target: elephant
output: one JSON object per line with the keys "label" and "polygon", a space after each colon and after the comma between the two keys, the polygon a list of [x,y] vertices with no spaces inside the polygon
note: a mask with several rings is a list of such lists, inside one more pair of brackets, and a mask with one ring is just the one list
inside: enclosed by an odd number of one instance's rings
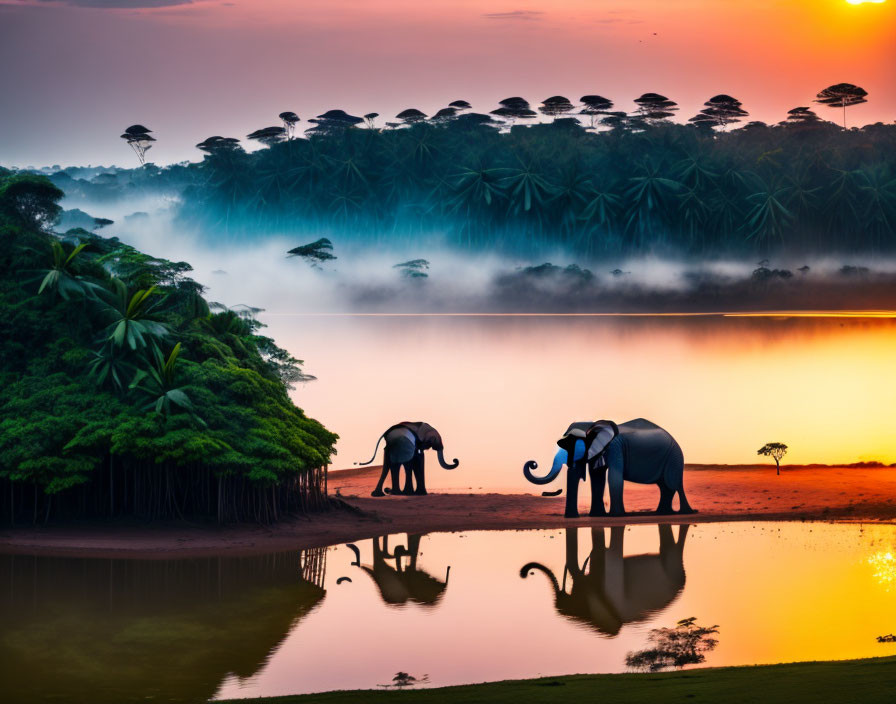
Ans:
{"label": "elephant", "polygon": [[[450,565],[447,569],[444,583],[416,567],[422,534],[407,534],[407,547],[397,546],[391,554],[388,549],[388,536],[372,540],[373,548],[373,566],[361,565],[359,548],[353,544],[346,545],[355,555],[355,560],[352,564],[359,567],[369,574],[376,584],[383,600],[387,605],[398,606],[411,602],[428,607],[435,606],[441,599],[446,589],[450,572]],[[410,559],[406,566],[402,563],[405,556]],[[386,560],[395,560],[395,566],[390,566]]]}
{"label": "elephant", "polygon": [[643,484],[657,484],[660,490],[660,499],[656,514],[673,514],[672,500],[678,492],[680,514],[697,513],[687,502],[683,486],[683,453],[677,442],[667,431],[648,420],[640,418],[617,425],[614,421],[576,422],[571,424],[564,435],[557,443],[560,448],[556,453],[550,472],[543,477],[537,477],[531,472],[539,466],[534,460],[526,462],[523,469],[525,477],[534,484],[543,485],[555,480],[564,464],[568,466],[565,517],[572,518],[578,517],[578,484],[585,479],[586,466],[591,480],[592,500],[589,516],[607,516],[603,501],[605,481],[609,484],[610,502],[609,516],[624,516],[623,487],[625,480]]}
{"label": "elephant", "polygon": [[[683,590],[686,578],[683,560],[683,552],[689,525],[680,525],[677,542],[670,525],[659,525],[659,553],[624,557],[623,549],[625,526],[610,527],[610,545],[605,547],[604,528],[591,528],[592,552],[580,568],[578,561],[578,528],[566,528],[566,564],[562,586],[550,569],[537,562],[531,562],[521,567],[520,576],[524,579],[536,569],[547,576],[553,586],[557,612],[576,622],[583,623],[608,636],[616,636],[625,624],[640,622],[669,606]],[[566,571],[571,577],[570,591],[566,592]]]}
{"label": "elephant", "polygon": [[[456,457],[450,465],[445,460],[442,438],[436,429],[424,422],[403,422],[392,426],[381,435],[377,442],[372,458],[366,462],[355,463],[361,466],[371,464],[374,460],[381,441],[385,438],[382,473],[372,496],[379,497],[386,493],[410,495],[427,495],[425,483],[424,466],[424,450],[435,449],[440,466],[448,471],[454,469],[460,465]],[[405,469],[406,476],[404,488],[399,491],[399,474],[402,464]],[[383,485],[387,474],[391,474],[392,487],[384,492]]]}

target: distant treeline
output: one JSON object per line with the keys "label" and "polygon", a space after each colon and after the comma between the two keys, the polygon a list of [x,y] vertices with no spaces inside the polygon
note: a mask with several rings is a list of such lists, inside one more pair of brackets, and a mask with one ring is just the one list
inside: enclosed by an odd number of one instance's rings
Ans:
{"label": "distant treeline", "polygon": [[118,241],[74,228],[62,239],[47,232],[59,215],[62,192],[41,176],[0,172],[0,383],[0,511],[6,522],[43,521],[55,517],[111,517],[123,515],[156,518],[203,516],[225,520],[273,521],[284,514],[326,507],[324,470],[334,450],[336,436],[292,404],[287,391],[291,384],[304,379],[299,362],[263,335],[251,309],[227,309],[205,301],[202,287],[189,277],[190,265],[151,257]]}
{"label": "distant treeline", "polygon": [[270,146],[247,154],[235,139],[215,138],[198,145],[208,153],[203,162],[98,175],[85,180],[62,171],[53,177],[56,184],[87,196],[113,196],[155,188],[183,193],[181,217],[209,229],[216,237],[240,239],[263,232],[316,232],[330,236],[337,245],[359,242],[414,242],[433,235],[466,250],[496,249],[525,254],[545,245],[560,245],[587,256],[636,253],[651,249],[705,255],[734,253],[891,251],[896,241],[896,125],[877,124],[850,130],[819,120],[789,120],[776,127],[754,122],[736,130],[720,131],[699,124],[623,123],[604,131],[591,131],[572,118],[499,130],[489,121],[456,119],[440,122],[416,122],[399,129],[343,128],[301,138],[267,140]]}

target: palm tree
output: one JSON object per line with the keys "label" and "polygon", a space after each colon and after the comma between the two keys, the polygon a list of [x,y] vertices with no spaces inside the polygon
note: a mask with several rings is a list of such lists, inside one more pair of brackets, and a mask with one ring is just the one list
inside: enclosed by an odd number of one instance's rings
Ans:
{"label": "palm tree", "polygon": [[764,189],[748,196],[747,201],[753,204],[747,215],[744,226],[747,233],[747,239],[753,239],[759,242],[761,251],[766,251],[772,239],[784,242],[785,231],[790,228],[794,220],[793,213],[784,205],[791,189],[787,187],[778,187],[763,185]]}
{"label": "palm tree", "polygon": [[74,273],[74,266],[77,258],[87,245],[86,243],[79,244],[67,255],[61,243],[55,240],[51,242],[53,261],[52,266],[45,271],[38,292],[38,296],[46,290],[60,296],[63,300],[67,300],[71,297],[95,297],[96,291],[101,288],[96,284],[85,280]]}
{"label": "palm tree", "polygon": [[183,387],[177,385],[177,371],[176,366],[182,343],[178,342],[165,359],[157,347],[152,347],[153,357],[153,362],[146,370],[139,370],[129,388],[143,393],[147,401],[142,410],[151,410],[166,417],[172,414],[173,410],[180,409],[187,412],[199,423],[204,426],[204,422],[195,415],[193,404]]}
{"label": "palm tree", "polygon": [[112,321],[105,330],[108,339],[118,348],[128,347],[133,351],[144,349],[150,342],[167,337],[169,333],[168,326],[154,318],[153,313],[161,303],[161,299],[154,302],[150,299],[156,294],[156,286],[137,291],[129,297],[126,285],[119,278],[112,278],[114,291],[107,295],[106,312],[112,317]]}

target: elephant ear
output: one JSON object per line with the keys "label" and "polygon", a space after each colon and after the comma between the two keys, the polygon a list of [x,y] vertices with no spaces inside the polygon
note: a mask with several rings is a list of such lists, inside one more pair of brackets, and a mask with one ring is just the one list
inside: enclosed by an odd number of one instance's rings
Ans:
{"label": "elephant ear", "polygon": [[441,437],[434,427],[424,422],[420,422],[415,432],[421,445],[427,449],[435,447],[436,448],[442,447],[442,442]]}
{"label": "elephant ear", "polygon": [[586,442],[588,446],[587,458],[592,459],[600,455],[605,451],[607,446],[619,433],[618,426],[612,421],[602,420],[594,423],[588,431],[586,438]]}

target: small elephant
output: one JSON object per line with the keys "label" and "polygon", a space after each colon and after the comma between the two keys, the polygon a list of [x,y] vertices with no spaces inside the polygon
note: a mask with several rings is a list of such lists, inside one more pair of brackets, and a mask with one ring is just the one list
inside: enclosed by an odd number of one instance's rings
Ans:
{"label": "small elephant", "polygon": [[681,514],[695,513],[688,503],[683,488],[683,454],[679,445],[667,431],[647,420],[640,418],[617,425],[613,421],[580,422],[572,423],[557,444],[560,448],[556,454],[550,472],[543,477],[537,477],[531,472],[539,466],[535,461],[526,462],[523,470],[526,478],[534,484],[543,485],[553,481],[559,474],[563,465],[568,465],[565,517],[578,517],[578,484],[585,479],[586,467],[591,480],[592,500],[589,516],[607,516],[603,502],[605,481],[609,484],[611,517],[624,515],[623,488],[625,480],[643,484],[657,484],[660,490],[660,498],[656,514],[673,514],[672,499],[678,492]]}
{"label": "small elephant", "polygon": [[[411,495],[427,495],[425,483],[424,464],[424,450],[435,449],[440,466],[448,471],[454,469],[460,465],[456,457],[451,465],[445,461],[442,438],[436,429],[424,422],[403,422],[388,428],[378,440],[372,458],[366,462],[356,463],[360,465],[368,465],[374,461],[381,441],[385,438],[386,442],[383,458],[383,470],[372,496],[379,497],[385,493]],[[406,475],[404,488],[399,490],[399,471],[403,464]],[[391,489],[384,492],[383,487],[387,474],[391,474]]]}
{"label": "small elephant", "polygon": [[[429,607],[438,604],[447,588],[450,566],[446,570],[445,580],[441,581],[422,570],[418,569],[417,562],[422,534],[407,534],[407,547],[398,545],[391,554],[388,548],[388,536],[373,539],[373,564],[369,566],[361,564],[360,549],[352,543],[346,546],[356,555],[352,565],[359,567],[369,574],[376,584],[385,603],[391,606],[400,606],[410,602]],[[394,560],[395,567],[388,564],[387,560]],[[403,558],[407,558],[407,564],[403,563]]]}

